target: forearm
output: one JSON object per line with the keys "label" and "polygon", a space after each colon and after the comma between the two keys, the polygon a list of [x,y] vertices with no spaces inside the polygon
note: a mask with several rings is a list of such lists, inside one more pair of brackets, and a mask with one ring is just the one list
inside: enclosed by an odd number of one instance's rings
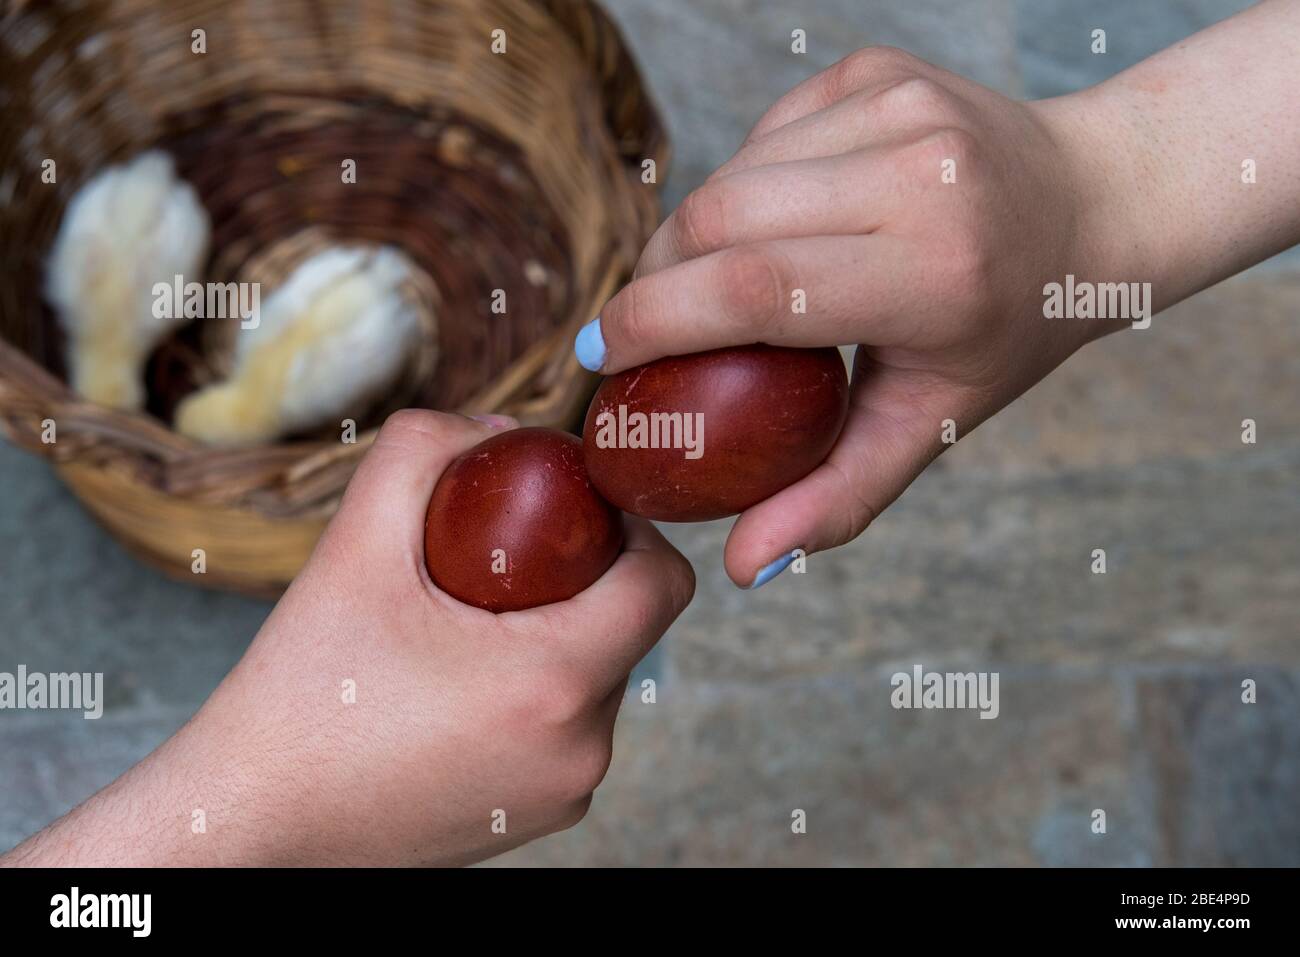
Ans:
{"label": "forearm", "polygon": [[[1077,159],[1088,197],[1091,226],[1108,279],[1151,282],[1156,309],[1163,308],[1300,242],[1300,72],[1300,1],[1269,0],[1155,55],[1093,89],[1035,105]],[[1247,160],[1254,166],[1254,183],[1244,173]]]}

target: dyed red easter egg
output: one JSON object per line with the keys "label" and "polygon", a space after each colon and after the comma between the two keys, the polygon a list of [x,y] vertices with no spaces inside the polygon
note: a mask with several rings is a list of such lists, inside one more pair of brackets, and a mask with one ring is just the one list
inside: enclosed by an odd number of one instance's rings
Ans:
{"label": "dyed red easter egg", "polygon": [[614,563],[622,544],[622,525],[620,513],[596,493],[585,471],[581,442],[573,435],[550,429],[522,427],[490,437],[452,462],[440,478],[429,503],[425,531],[425,561],[432,580],[446,592],[461,601],[496,613],[524,609],[569,599],[594,583]]}
{"label": "dyed red easter egg", "polygon": [[751,345],[663,359],[605,378],[587,411],[583,444],[588,474],[599,493],[619,508],[654,520],[670,522],[704,521],[737,514],[803,478],[825,459],[841,431],[848,409],[848,380],[841,356],[836,348],[804,349]]}

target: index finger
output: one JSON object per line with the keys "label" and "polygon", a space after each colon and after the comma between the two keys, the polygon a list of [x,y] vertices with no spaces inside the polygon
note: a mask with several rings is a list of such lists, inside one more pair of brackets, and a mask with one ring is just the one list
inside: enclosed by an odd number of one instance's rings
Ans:
{"label": "index finger", "polygon": [[929,301],[923,292],[933,286],[939,266],[923,266],[927,259],[918,241],[878,233],[864,236],[815,236],[737,246],[689,260],[634,280],[607,303],[600,316],[580,332],[574,349],[584,367],[608,375],[663,357],[757,343],[797,347],[836,346],[863,342],[890,346],[906,339],[936,316],[941,303]]}

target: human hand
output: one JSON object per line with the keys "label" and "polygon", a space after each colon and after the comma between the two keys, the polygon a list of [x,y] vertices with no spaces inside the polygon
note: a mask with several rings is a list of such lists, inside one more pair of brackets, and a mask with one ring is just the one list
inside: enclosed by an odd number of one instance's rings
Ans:
{"label": "human hand", "polygon": [[[752,342],[805,347],[858,343],[849,420],[827,461],[803,480],[744,512],[727,542],[725,565],[734,582],[748,586],[760,569],[798,546],[812,553],[856,538],[943,448],[943,421],[951,418],[962,435],[1035,383],[1076,349],[1110,327],[1096,322],[1043,319],[1042,287],[1071,273],[1090,279],[1103,268],[1076,167],[1051,123],[1031,105],[1018,103],[894,49],[864,49],[798,87],[768,110],[735,156],[689,196],[658,230],[643,253],[635,279],[603,308],[598,326],[606,351],[601,371],[611,373],[660,357]],[[806,315],[791,308],[797,290],[806,294]]]}
{"label": "human hand", "polygon": [[[406,410],[389,419],[350,484],[342,504],[309,562],[274,610],[245,655],[190,723],[127,775],[12,853],[6,863],[386,865],[470,863],[578,822],[610,761],[613,726],[629,672],[689,602],[695,584],[690,566],[647,521],[628,517],[625,550],[600,581],[569,601],[499,616],[459,603],[432,585],[423,563],[424,512],[437,479],[451,459],[491,434],[491,426],[452,415]],[[194,812],[201,810],[206,833],[193,833]]]}
{"label": "human hand", "polygon": [[[609,374],[658,358],[753,342],[802,347],[857,344],[850,413],[840,439],[823,464],[801,481],[744,512],[729,535],[725,556],[727,572],[738,585],[760,584],[788,564],[791,550],[818,551],[855,539],[949,443],[1019,396],[1084,344],[1130,320],[1045,318],[1045,286],[1067,282],[1150,282],[1144,317],[1295,242],[1300,235],[1300,194],[1286,183],[1300,156],[1300,140],[1284,112],[1294,96],[1295,5],[1266,2],[1089,91],[1050,101],[1019,103],[895,49],[861,50],[792,90],[764,115],[736,154],[683,202],[649,241],[634,278],[580,334],[576,351],[585,366]],[[1278,176],[1271,189],[1242,190],[1238,175],[1245,155],[1266,157]],[[801,291],[807,314],[793,308]]]}

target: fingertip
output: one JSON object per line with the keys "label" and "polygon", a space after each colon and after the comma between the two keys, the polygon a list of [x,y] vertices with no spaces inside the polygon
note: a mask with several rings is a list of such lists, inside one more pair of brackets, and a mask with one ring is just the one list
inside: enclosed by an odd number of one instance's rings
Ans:
{"label": "fingertip", "polygon": [[391,413],[381,426],[376,436],[375,446],[386,446],[396,445],[405,447],[411,442],[426,444],[433,442],[441,443],[449,440],[464,439],[486,431],[485,423],[475,421],[465,415],[422,408],[404,408]]}
{"label": "fingertip", "polygon": [[724,559],[724,568],[728,577],[737,588],[748,591],[754,590],[766,584],[786,570],[798,556],[801,550],[796,548],[772,548],[765,551],[751,551],[743,555],[733,554],[734,550],[729,547]]}
{"label": "fingertip", "polygon": [[599,372],[606,361],[607,350],[601,326],[601,317],[598,316],[582,327],[575,339],[574,348],[575,354],[581,366],[591,372]]}
{"label": "fingertip", "polygon": [[725,572],[735,586],[742,589],[746,589],[756,576],[757,569],[761,567],[761,559],[749,556],[747,548],[737,542],[734,529],[724,548],[723,563]]}
{"label": "fingertip", "polygon": [[788,489],[769,500],[752,507],[740,516],[730,532],[724,550],[724,567],[728,576],[739,589],[750,590],[760,587],[790,566],[796,549],[806,549],[810,536],[808,529],[809,518],[797,506],[800,500],[790,501]]}
{"label": "fingertip", "polygon": [[747,590],[756,590],[771,581],[791,566],[795,560],[801,553],[802,549],[794,549],[760,568],[755,574],[751,582],[747,587]]}

